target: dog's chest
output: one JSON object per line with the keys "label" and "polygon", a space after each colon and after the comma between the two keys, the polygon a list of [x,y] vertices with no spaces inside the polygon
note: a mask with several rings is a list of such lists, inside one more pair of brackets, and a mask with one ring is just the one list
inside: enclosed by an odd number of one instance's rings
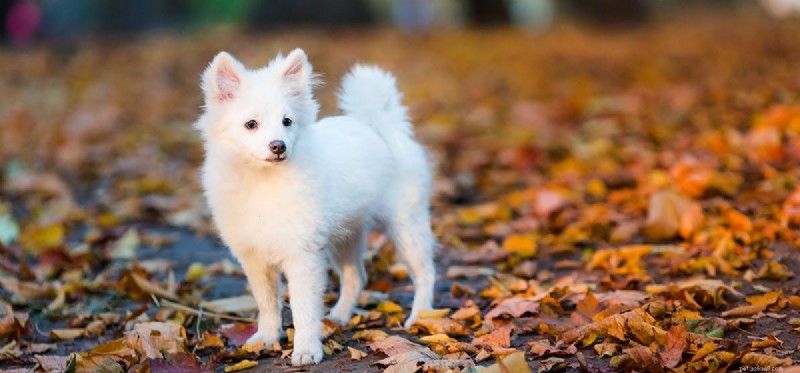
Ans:
{"label": "dog's chest", "polygon": [[207,180],[206,192],[215,222],[223,239],[235,253],[241,249],[255,249],[279,252],[296,249],[300,246],[310,245],[314,237],[316,228],[313,201],[296,180],[288,179],[277,182],[273,180],[254,177],[248,178],[230,178]]}

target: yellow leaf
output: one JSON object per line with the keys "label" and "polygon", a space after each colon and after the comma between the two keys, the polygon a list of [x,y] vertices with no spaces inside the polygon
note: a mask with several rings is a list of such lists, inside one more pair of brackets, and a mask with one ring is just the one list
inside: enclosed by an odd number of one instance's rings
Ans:
{"label": "yellow leaf", "polygon": [[530,373],[531,370],[525,358],[525,354],[522,352],[518,352],[507,355],[496,363],[489,366],[479,371],[482,373],[504,373],[508,372],[519,373]]}
{"label": "yellow leaf", "polygon": [[442,343],[453,342],[458,341],[448,336],[447,334],[440,333],[438,334],[424,336],[419,339],[420,341],[429,344]]}
{"label": "yellow leaf", "polygon": [[432,319],[448,317],[447,316],[451,311],[448,307],[443,309],[421,310],[418,317],[421,319]]}
{"label": "yellow leaf", "polygon": [[85,335],[84,329],[72,328],[74,329],[54,329],[50,331],[50,337],[57,340],[69,340],[78,338]]}
{"label": "yellow leaf", "polygon": [[247,360],[243,360],[233,365],[226,365],[224,369],[224,372],[226,373],[239,371],[251,368],[258,365],[258,361]]}
{"label": "yellow leaf", "polygon": [[198,280],[202,278],[206,275],[206,270],[203,264],[198,262],[194,262],[188,267],[186,275],[186,279],[192,281]]}
{"label": "yellow leaf", "polygon": [[385,314],[394,313],[399,313],[403,312],[403,307],[391,301],[385,301],[381,303],[376,307],[375,311]]}
{"label": "yellow leaf", "polygon": [[503,249],[517,254],[523,257],[533,257],[536,253],[536,242],[532,238],[528,236],[518,235],[511,235],[506,238],[503,243],[502,246]]}
{"label": "yellow leaf", "polygon": [[34,225],[30,225],[26,227],[19,239],[21,244],[30,252],[34,254],[38,254],[45,249],[60,246],[63,242],[65,235],[64,227],[61,223],[57,223],[42,227]]}

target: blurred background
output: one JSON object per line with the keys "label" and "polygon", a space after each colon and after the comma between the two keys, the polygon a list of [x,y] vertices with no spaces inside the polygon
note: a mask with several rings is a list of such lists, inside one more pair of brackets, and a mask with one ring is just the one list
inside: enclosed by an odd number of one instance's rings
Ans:
{"label": "blurred background", "polygon": [[784,18],[800,11],[800,0],[703,0],[699,1],[681,0],[648,1],[644,0],[389,0],[341,0],[335,1],[313,0],[280,1],[233,0],[227,1],[205,0],[132,0],[114,1],[92,0],[1,0],[0,13],[4,22],[4,40],[13,43],[27,43],[39,40],[67,42],[86,35],[127,35],[158,32],[195,32],[209,26],[221,24],[234,24],[252,30],[310,26],[324,28],[362,26],[391,25],[409,32],[421,32],[444,27],[493,26],[512,25],[535,29],[547,29],[556,19],[578,19],[602,26],[638,25],[679,13],[704,8],[719,11],[761,11],[772,17]]}
{"label": "blurred background", "polygon": [[[551,183],[582,190],[592,178],[615,179],[622,173],[669,168],[675,157],[661,154],[662,149],[707,148],[709,135],[733,147],[742,146],[755,117],[772,106],[796,103],[800,86],[800,0],[503,0],[305,0],[283,1],[227,0],[0,0],[0,19],[4,23],[0,53],[0,195],[22,200],[33,227],[77,221],[94,226],[145,221],[207,229],[196,170],[203,158],[199,137],[190,126],[202,111],[198,77],[215,54],[226,49],[250,67],[263,66],[279,52],[303,47],[327,83],[318,91],[323,116],[336,112],[334,92],[342,75],[355,62],[377,63],[396,74],[421,140],[428,145],[438,165],[437,206],[480,203],[521,187]],[[762,133],[751,140],[764,147],[786,138]]]}

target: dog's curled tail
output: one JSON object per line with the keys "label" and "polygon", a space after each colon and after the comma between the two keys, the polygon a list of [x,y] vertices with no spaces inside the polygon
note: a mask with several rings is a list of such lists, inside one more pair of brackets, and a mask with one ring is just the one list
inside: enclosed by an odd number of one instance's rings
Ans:
{"label": "dog's curled tail", "polygon": [[351,116],[363,121],[369,125],[392,147],[399,145],[398,140],[413,136],[412,128],[407,116],[407,109],[401,102],[402,95],[396,87],[396,80],[393,75],[375,66],[365,65],[356,65],[343,79],[341,88],[338,94],[339,106],[346,116]]}

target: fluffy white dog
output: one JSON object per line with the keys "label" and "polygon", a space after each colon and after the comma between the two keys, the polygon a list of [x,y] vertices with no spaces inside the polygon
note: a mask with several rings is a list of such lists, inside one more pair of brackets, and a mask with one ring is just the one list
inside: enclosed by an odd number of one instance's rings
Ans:
{"label": "fluffy white dog", "polygon": [[367,235],[375,229],[385,232],[409,267],[415,290],[413,305],[405,326],[414,323],[419,311],[432,307],[434,280],[432,253],[434,238],[430,229],[429,206],[431,170],[424,150],[416,141],[393,76],[376,67],[356,65],[345,78],[339,96],[339,106],[345,115],[316,121],[319,105],[312,95],[316,80],[304,51],[297,49],[285,57],[279,56],[262,69],[248,70],[228,53],[220,52],[202,75],[202,86],[205,96],[205,111],[196,124],[204,139],[206,155],[202,171],[202,181],[213,218],[222,238],[242,265],[259,308],[258,331],[248,342],[276,343],[282,334],[280,284],[280,272],[287,278],[293,322],[296,330],[292,358],[293,365],[317,364],[322,358],[321,334],[328,263],[332,263],[339,276],[341,287],[338,301],[327,316],[332,320],[347,323],[367,278],[363,263]]}

